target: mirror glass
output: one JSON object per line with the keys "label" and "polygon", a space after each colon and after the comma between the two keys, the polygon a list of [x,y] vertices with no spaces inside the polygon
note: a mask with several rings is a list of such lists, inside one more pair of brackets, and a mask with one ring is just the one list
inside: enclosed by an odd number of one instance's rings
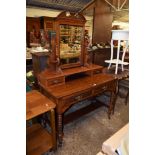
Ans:
{"label": "mirror glass", "polygon": [[60,25],[60,61],[61,65],[63,65],[73,63],[79,63],[81,58],[81,49],[82,33],[82,27],[78,26],[66,25]]}

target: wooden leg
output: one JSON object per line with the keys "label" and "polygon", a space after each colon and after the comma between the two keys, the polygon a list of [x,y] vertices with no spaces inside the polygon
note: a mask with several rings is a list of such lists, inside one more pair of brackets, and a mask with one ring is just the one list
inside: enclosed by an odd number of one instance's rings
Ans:
{"label": "wooden leg", "polygon": [[114,113],[115,106],[117,95],[115,92],[112,92],[112,104],[113,106],[112,111],[114,115]]}
{"label": "wooden leg", "polygon": [[114,112],[116,101],[119,91],[119,87],[118,82],[119,84],[119,80],[117,80],[115,84],[115,90],[112,91],[112,101],[113,109],[112,110],[114,115]]}
{"label": "wooden leg", "polygon": [[57,148],[56,138],[56,134],[55,121],[55,113],[53,108],[51,111],[51,122],[52,136],[53,146],[53,150],[56,150]]}
{"label": "wooden leg", "polygon": [[117,80],[116,83],[116,87],[115,94],[118,94],[119,92],[119,80]]}
{"label": "wooden leg", "polygon": [[108,117],[110,120],[110,117],[112,109],[112,93],[111,91],[110,100],[108,111]]}
{"label": "wooden leg", "polygon": [[112,112],[114,114],[115,103],[116,99],[116,94],[113,92],[111,92],[110,101],[108,112],[108,117],[110,120],[110,116]]}
{"label": "wooden leg", "polygon": [[57,126],[58,134],[58,138],[59,144],[57,144],[61,147],[62,146],[63,136],[63,132],[62,119],[62,114],[57,114],[57,118],[58,124],[57,122],[58,128]]}

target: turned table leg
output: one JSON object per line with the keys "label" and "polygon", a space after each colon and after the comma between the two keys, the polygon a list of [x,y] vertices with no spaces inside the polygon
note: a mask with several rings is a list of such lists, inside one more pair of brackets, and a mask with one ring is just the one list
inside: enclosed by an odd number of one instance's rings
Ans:
{"label": "turned table leg", "polygon": [[111,91],[110,100],[108,111],[108,118],[110,119],[111,112],[112,108],[112,93]]}
{"label": "turned table leg", "polygon": [[62,146],[63,136],[63,131],[62,118],[62,114],[57,114],[57,118],[58,124],[57,122],[58,127],[57,125],[58,134],[58,138],[59,144],[57,144],[61,147]]}
{"label": "turned table leg", "polygon": [[114,110],[115,106],[116,96],[115,92],[111,92],[110,102],[108,112],[108,117],[110,120],[111,111],[114,115]]}
{"label": "turned table leg", "polygon": [[53,150],[56,150],[57,148],[56,135],[55,122],[55,112],[53,108],[51,111],[51,122],[52,136],[53,146]]}
{"label": "turned table leg", "polygon": [[112,92],[112,111],[114,115],[114,112],[116,100],[116,96],[117,96],[116,92]]}

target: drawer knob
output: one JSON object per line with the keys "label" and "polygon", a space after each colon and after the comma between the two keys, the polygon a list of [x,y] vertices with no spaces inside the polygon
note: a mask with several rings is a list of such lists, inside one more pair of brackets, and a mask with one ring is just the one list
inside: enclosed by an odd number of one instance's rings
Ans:
{"label": "drawer knob", "polygon": [[77,96],[76,98],[75,96],[75,100],[79,101],[80,99],[81,101],[81,96]]}
{"label": "drawer knob", "polygon": [[100,71],[98,70],[96,70],[96,73],[100,73]]}
{"label": "drawer knob", "polygon": [[54,80],[53,83],[56,83],[54,84],[58,83],[58,80]]}
{"label": "drawer knob", "polygon": [[103,86],[102,89],[105,90],[106,88],[106,86]]}

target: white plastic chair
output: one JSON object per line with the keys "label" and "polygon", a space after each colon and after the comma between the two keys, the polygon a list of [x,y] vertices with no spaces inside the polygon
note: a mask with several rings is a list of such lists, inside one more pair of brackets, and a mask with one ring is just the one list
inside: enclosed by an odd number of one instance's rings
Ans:
{"label": "white plastic chair", "polygon": [[[118,70],[118,66],[120,63],[122,67],[122,71],[124,71],[124,67],[122,66],[130,64],[128,62],[124,62],[125,54],[128,48],[129,44],[128,45],[129,39],[129,31],[125,30],[112,30],[112,34],[111,45],[111,56],[110,60],[105,60],[106,63],[109,63],[108,70],[111,66],[111,64],[116,64],[115,70],[115,74],[117,74]],[[113,49],[114,47],[113,42],[114,40],[118,40],[117,53],[117,58],[115,59],[113,59]],[[120,45],[121,41],[126,41],[125,47],[123,49],[122,59],[121,60],[119,59],[120,49]]]}

